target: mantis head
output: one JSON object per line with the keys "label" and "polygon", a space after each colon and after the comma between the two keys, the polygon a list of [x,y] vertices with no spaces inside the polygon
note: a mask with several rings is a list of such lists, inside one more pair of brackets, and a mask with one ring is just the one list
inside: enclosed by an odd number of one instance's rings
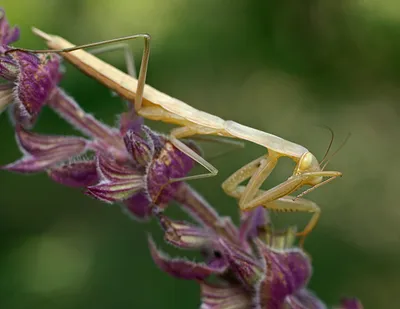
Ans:
{"label": "mantis head", "polygon": [[325,168],[329,162],[341,149],[346,143],[350,136],[349,133],[346,138],[335,152],[328,156],[330,150],[334,139],[334,135],[333,130],[327,127],[332,135],[331,139],[323,159],[319,162],[313,154],[309,152],[305,152],[300,158],[295,168],[293,175],[299,176],[305,173],[308,173],[308,175],[304,175],[303,184],[307,184],[313,186],[318,186],[323,184],[323,177],[329,177],[333,179],[337,177],[342,176],[342,173],[340,172],[329,171],[323,172]]}
{"label": "mantis head", "polygon": [[[310,152],[305,152],[300,158],[300,159],[295,168],[293,175],[300,175],[304,173],[306,173],[321,172],[322,170],[320,164],[315,156]],[[323,178],[322,176],[309,176],[306,183],[313,186],[322,182]]]}

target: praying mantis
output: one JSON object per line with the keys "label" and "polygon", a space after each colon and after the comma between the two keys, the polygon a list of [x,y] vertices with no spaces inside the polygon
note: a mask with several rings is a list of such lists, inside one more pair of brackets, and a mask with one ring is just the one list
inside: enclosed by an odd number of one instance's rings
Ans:
{"label": "praying mantis", "polygon": [[[219,170],[179,140],[196,135],[213,135],[249,141],[267,148],[267,153],[242,167],[223,182],[222,187],[226,194],[237,199],[241,211],[249,211],[261,205],[273,211],[290,212],[298,211],[313,213],[312,217],[302,232],[296,234],[304,237],[310,233],[316,225],[320,215],[320,208],[313,202],[300,198],[312,190],[325,184],[342,175],[339,171],[324,171],[327,161],[319,163],[315,156],[306,148],[277,136],[201,111],[150,86],[145,84],[150,52],[150,34],[138,34],[100,42],[76,46],[58,36],[48,34],[34,27],[33,32],[45,40],[50,50],[33,50],[18,48],[13,49],[7,52],[22,51],[37,53],[57,52],[85,73],[99,81],[124,98],[133,103],[136,113],[145,118],[175,124],[179,126],[170,132],[170,141],[179,149],[208,170],[206,174],[194,175],[173,181],[179,181],[216,176]],[[138,79],[119,70],[82,49],[129,40],[144,38],[144,47]],[[274,169],[280,157],[288,157],[296,163],[293,173],[287,180],[267,190],[260,190],[261,186]],[[311,187],[294,198],[288,195],[307,185]],[[240,184],[249,179],[247,185]]]}

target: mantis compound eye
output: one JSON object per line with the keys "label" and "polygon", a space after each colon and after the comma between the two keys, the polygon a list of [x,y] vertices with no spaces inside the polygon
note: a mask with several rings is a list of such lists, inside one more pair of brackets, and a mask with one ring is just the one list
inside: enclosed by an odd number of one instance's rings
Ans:
{"label": "mantis compound eye", "polygon": [[315,156],[309,152],[306,152],[301,158],[299,162],[298,170],[301,172],[303,172],[309,170],[313,165],[313,164],[316,160]]}

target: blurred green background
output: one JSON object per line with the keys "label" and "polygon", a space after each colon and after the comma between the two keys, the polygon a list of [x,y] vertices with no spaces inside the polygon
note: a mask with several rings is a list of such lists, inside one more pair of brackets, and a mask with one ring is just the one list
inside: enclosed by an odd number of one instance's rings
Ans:
{"label": "blurred green background", "polygon": [[[350,131],[353,136],[328,167],[343,172],[344,177],[311,193],[308,197],[318,203],[323,211],[319,224],[305,244],[313,258],[314,272],[310,286],[327,304],[332,305],[345,295],[360,297],[366,308],[400,308],[400,210],[398,197],[400,164],[400,118],[400,3],[394,0],[335,1],[311,0],[239,0],[235,1],[141,0],[134,1],[82,0],[71,1],[3,0],[1,6],[5,8],[9,21],[22,27],[22,38],[16,45],[31,48],[45,48],[44,44],[30,32],[31,25],[60,35],[77,44],[143,32],[152,33],[153,39],[148,78],[149,84],[200,109],[277,135],[305,146],[321,159],[331,136],[320,125],[330,126],[336,133],[336,147]],[[44,174],[25,176],[1,172],[0,219],[0,308],[12,309],[103,308],[199,308],[199,290],[196,283],[176,280],[159,271],[151,261],[146,242],[146,232],[153,231],[159,241],[161,233],[155,223],[139,224],[122,215],[118,206],[109,206],[84,196],[81,192],[51,182]],[[117,115],[125,106],[105,88],[68,64],[62,86],[88,111],[107,123],[114,124]],[[237,221],[237,209],[235,201],[225,196],[220,188],[222,181],[241,166],[265,152],[261,147],[247,144],[245,149],[212,161],[220,170],[218,177],[191,182],[223,215],[231,215]],[[0,164],[6,164],[20,157],[9,122],[4,114],[0,117],[1,142]],[[36,128],[37,132],[71,134],[75,131],[46,108]],[[293,165],[289,160],[284,160],[264,186],[270,187],[289,176]],[[304,225],[309,216],[302,214],[281,214],[271,216],[278,225],[295,224]],[[114,52],[102,57],[123,70],[124,66],[123,53]],[[203,145],[209,155],[224,149],[225,145]],[[158,123],[150,123],[153,128],[167,133],[168,127]],[[141,41],[132,44],[138,60],[141,50]],[[175,251],[160,242],[166,252],[182,255],[186,252]]]}

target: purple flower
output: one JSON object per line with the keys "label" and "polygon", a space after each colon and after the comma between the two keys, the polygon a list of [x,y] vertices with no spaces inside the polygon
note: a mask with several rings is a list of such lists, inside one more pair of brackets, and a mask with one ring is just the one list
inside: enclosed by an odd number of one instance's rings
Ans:
{"label": "purple flower", "polygon": [[[151,211],[154,205],[161,209],[166,207],[170,200],[174,198],[182,182],[173,180],[187,175],[194,165],[194,161],[175,147],[165,136],[154,132],[142,124],[143,120],[130,111],[122,115],[119,129],[109,127],[83,111],[75,101],[64,93],[61,89],[57,88],[48,102],[49,106],[86,135],[87,139],[81,137],[42,135],[28,131],[20,125],[16,125],[16,138],[24,158],[1,168],[6,170],[23,173],[31,173],[45,171],[55,181],[68,186],[84,188],[87,195],[108,203],[122,203],[127,212],[140,219],[146,219],[151,215]],[[199,151],[193,144],[187,143],[193,150]],[[82,154],[87,157],[83,161]]]}
{"label": "purple flower", "polygon": [[[22,159],[2,167],[2,169],[22,173],[33,173],[46,171],[52,179],[67,186],[78,187],[85,187],[97,183],[100,179],[98,173],[96,161],[93,158],[101,143],[101,151],[110,155],[114,155],[120,159],[129,156],[124,148],[122,139],[118,140],[118,131],[103,124],[90,115],[86,114],[73,99],[65,94],[61,89],[56,88],[48,104],[56,111],[63,116],[79,130],[86,134],[89,138],[85,138],[74,136],[59,136],[39,134],[27,130],[21,125],[17,123],[15,127],[16,139],[21,151],[24,155]],[[84,154],[90,159],[81,159]]]}
{"label": "purple flower", "polygon": [[141,219],[145,219],[150,216],[153,205],[157,205],[160,209],[165,208],[170,201],[174,198],[182,182],[170,182],[175,178],[180,178],[187,175],[194,165],[194,161],[189,157],[173,146],[173,144],[164,136],[151,131],[148,127],[142,126],[140,131],[128,130],[123,139],[125,143],[126,151],[130,156],[124,161],[118,161],[111,157],[98,152],[97,161],[97,169],[99,173],[100,179],[99,183],[88,187],[86,193],[91,196],[108,203],[123,202],[128,212]]}
{"label": "purple flower", "polygon": [[[32,173],[46,171],[53,180],[68,186],[84,188],[88,195],[108,203],[123,203],[127,212],[141,219],[149,218],[154,204],[161,209],[166,207],[169,201],[173,199],[182,182],[173,180],[186,176],[194,165],[194,161],[176,148],[165,136],[155,133],[143,125],[143,120],[135,115],[132,109],[120,116],[120,128],[112,128],[100,122],[82,110],[78,104],[61,89],[57,85],[61,77],[59,68],[61,59],[55,54],[35,54],[19,51],[10,52],[8,44],[17,39],[19,33],[17,29],[11,29],[3,13],[0,19],[1,48],[0,53],[0,77],[7,81],[0,86],[0,110],[12,104],[12,115],[15,122],[16,138],[24,157],[1,168],[6,170],[23,173]],[[27,127],[31,128],[38,114],[44,104],[46,104],[89,138],[43,135],[27,131]],[[199,151],[194,145],[189,143],[190,148]],[[80,159],[84,154],[88,159]]]}
{"label": "purple flower", "polygon": [[18,40],[20,35],[20,31],[18,27],[14,27],[10,28],[10,26],[6,17],[4,9],[0,8],[0,45],[8,45]]}
{"label": "purple flower", "polygon": [[96,162],[91,160],[85,161],[86,160],[81,160],[76,162],[70,162],[58,165],[55,166],[48,170],[48,174],[50,178],[57,182],[65,185],[71,187],[84,187],[96,184],[99,180],[98,172],[97,171]]}
{"label": "purple flower", "polygon": [[[177,278],[196,281],[200,285],[202,309],[326,309],[325,304],[307,288],[312,272],[311,262],[308,255],[294,245],[296,232],[294,228],[279,232],[270,229],[266,210],[261,207],[242,214],[239,227],[235,226],[229,217],[222,217],[195,191],[185,182],[174,180],[184,178],[194,166],[194,161],[174,146],[168,138],[149,129],[132,109],[121,115],[119,128],[109,127],[83,111],[79,105],[61,89],[57,85],[60,79],[60,58],[56,55],[34,54],[18,51],[9,52],[9,44],[17,40],[19,36],[19,28],[10,28],[3,10],[0,9],[0,78],[5,80],[0,86],[0,110],[10,106],[15,125],[16,140],[23,154],[22,158],[1,168],[5,170],[22,173],[46,172],[52,180],[70,187],[83,188],[86,194],[107,203],[120,203],[127,213],[142,220],[155,215],[164,232],[164,240],[173,246],[188,250],[197,250],[202,254],[203,262],[192,262],[185,258],[170,258],[159,250],[149,235],[149,244],[151,256],[159,268]],[[29,131],[41,109],[46,104],[87,137],[45,135]],[[197,224],[172,220],[163,213],[171,199],[177,201]],[[363,309],[362,304],[356,299],[343,299],[338,309]],[[185,142],[193,151],[200,152],[194,143]]]}
{"label": "purple flower", "polygon": [[39,54],[37,55],[24,52],[15,52],[7,54],[0,54],[0,77],[6,81],[0,89],[0,107],[4,108],[15,102],[16,106],[14,113],[17,122],[22,119],[29,119],[36,116],[51,96],[61,78],[61,74],[59,70],[60,62],[59,56],[55,54]]}
{"label": "purple flower", "polygon": [[166,242],[179,248],[186,249],[199,250],[204,258],[204,262],[196,263],[183,258],[169,258],[156,247],[153,240],[149,238],[150,251],[153,259],[160,269],[177,278],[196,281],[200,284],[202,309],[223,309],[227,308],[248,309],[252,308],[267,309],[321,309],[327,306],[306,288],[312,273],[311,259],[300,248],[294,247],[295,236],[296,230],[292,228],[282,232],[272,231],[268,226],[268,220],[265,210],[260,207],[251,212],[242,215],[241,223],[238,228],[233,225],[230,219],[218,217],[209,205],[203,200],[189,187],[185,184],[181,189],[179,201],[184,209],[202,225],[196,225],[181,221],[174,221],[162,214],[158,214],[159,221],[165,232],[164,237]]}
{"label": "purple flower", "polygon": [[0,111],[13,103],[13,110],[11,114],[16,122],[26,126],[30,126],[41,109],[48,101],[61,78],[60,67],[60,57],[55,54],[35,54],[18,51],[5,53],[11,49],[8,45],[19,38],[19,28],[10,28],[3,10],[0,10],[0,78],[4,80],[0,88]]}
{"label": "purple flower", "polygon": [[89,141],[79,137],[58,136],[48,135],[41,135],[24,130],[21,126],[16,126],[16,137],[20,149],[24,154],[23,158],[13,163],[7,165],[1,168],[6,170],[23,173],[31,173],[43,171],[59,163],[70,159],[83,153],[88,149]]}

